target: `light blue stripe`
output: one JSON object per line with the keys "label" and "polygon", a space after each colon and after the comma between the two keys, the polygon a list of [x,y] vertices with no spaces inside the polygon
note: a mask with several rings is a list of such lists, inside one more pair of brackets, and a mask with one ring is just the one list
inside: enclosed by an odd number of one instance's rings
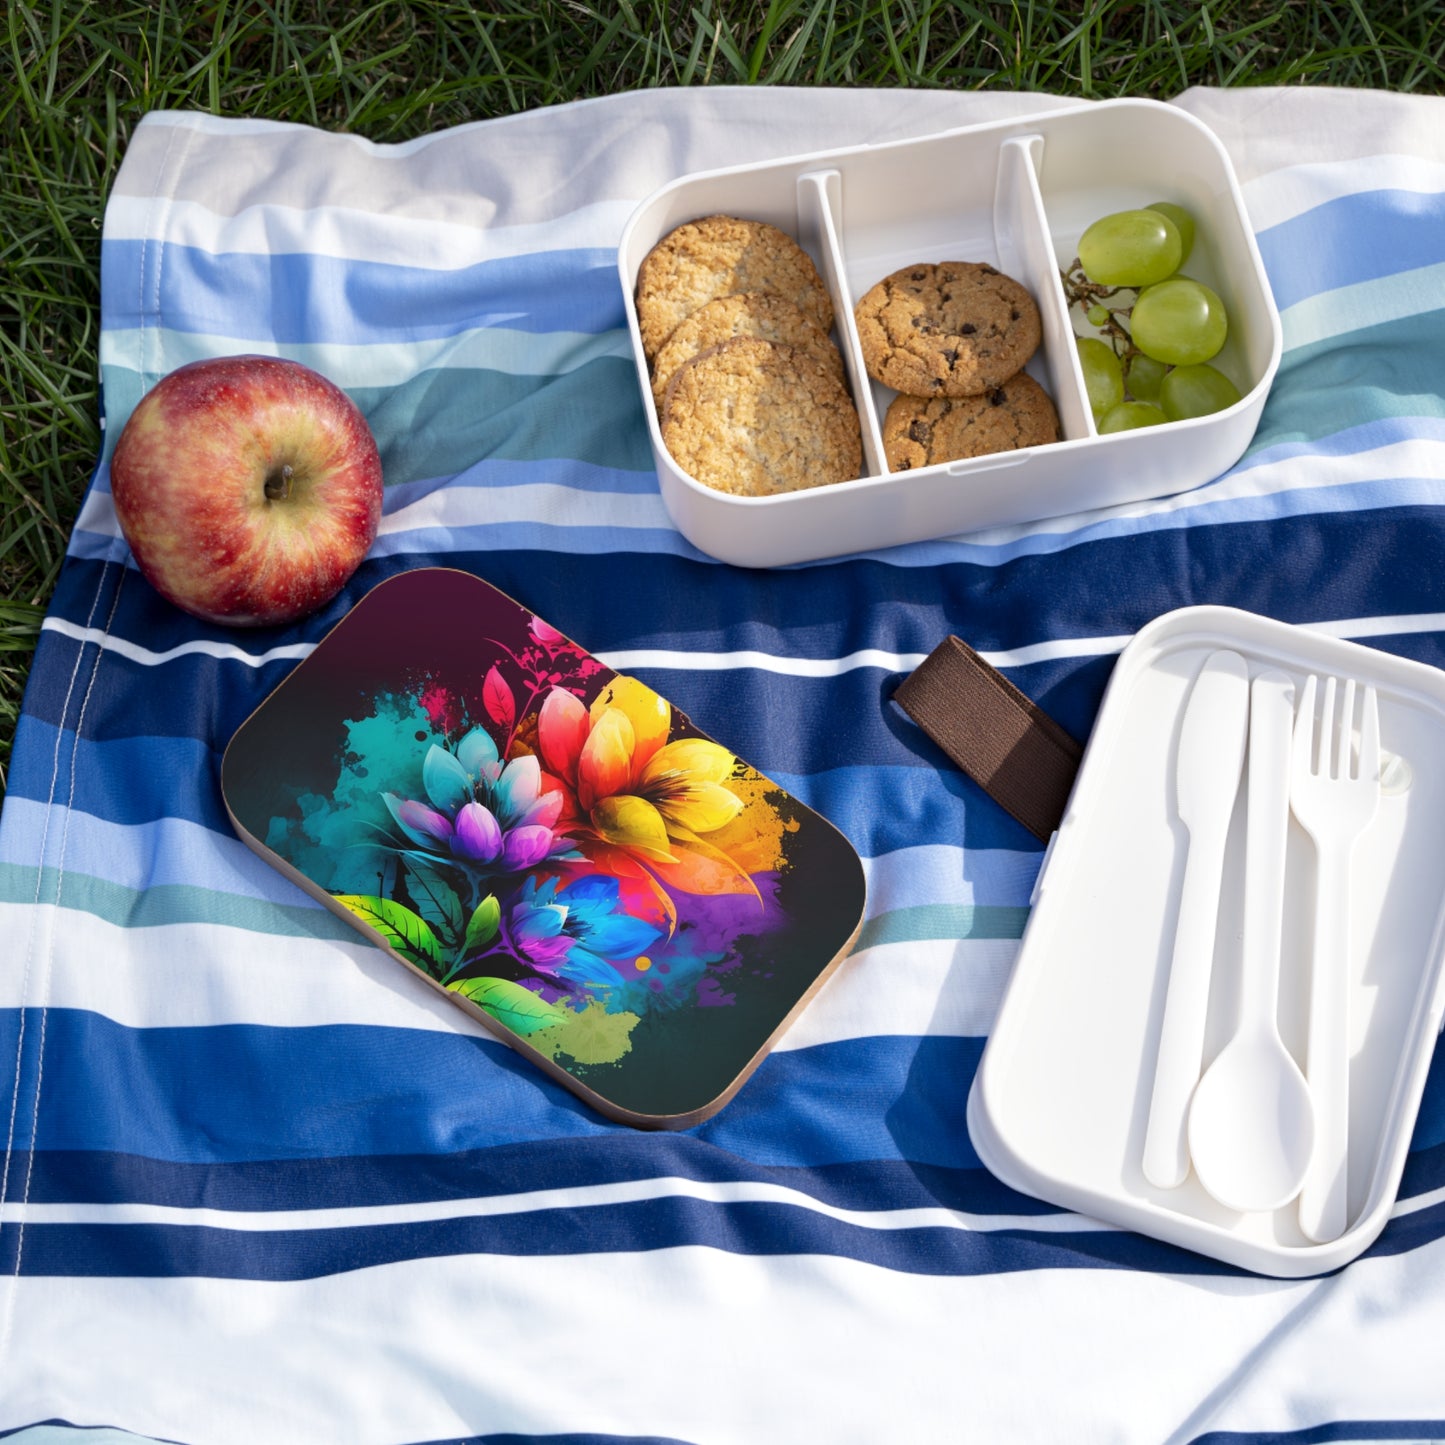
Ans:
{"label": "light blue stripe", "polygon": [[[854,554],[900,567],[924,568],[965,564],[997,568],[1022,557],[1051,555],[1082,544],[1187,528],[1339,511],[1437,505],[1442,499],[1439,480],[1433,477],[1387,477],[1327,487],[1263,493],[1095,522],[1065,531],[1040,530],[993,545],[961,539],[922,542]],[[505,548],[595,554],[622,552],[671,555],[705,563],[715,562],[670,528],[578,527],[556,522],[528,521],[457,527],[426,527],[390,533],[374,543],[375,556],[417,555],[440,556]],[[1373,422],[1321,443],[1283,443],[1279,455],[1262,453],[1249,457],[1236,471],[1280,461],[1353,455],[1371,448],[1350,445],[1368,433],[1379,432],[1374,445],[1385,446],[1408,438],[1407,428]],[[114,559],[116,542],[109,534],[75,530],[68,551],[85,560]],[[1445,440],[1441,427],[1422,424],[1418,440]],[[650,473],[611,473],[642,478],[639,492],[656,483]],[[800,570],[827,566],[839,559],[826,559],[785,569]],[[435,484],[414,484],[419,489],[435,488]],[[418,499],[414,492],[402,505]]]}
{"label": "light blue stripe", "polygon": [[[1272,435],[1273,415],[1267,409],[1264,424],[1257,433],[1245,455],[1232,471],[1245,472],[1261,466],[1276,465],[1292,460],[1307,461],[1318,458],[1338,458],[1358,455],[1388,446],[1414,441],[1445,442],[1445,414],[1406,411],[1374,418],[1349,426],[1305,436]],[[1284,404],[1285,392],[1276,392],[1276,409]]]}
{"label": "light blue stripe", "polygon": [[6,800],[4,826],[0,828],[0,864],[34,870],[40,837],[48,838],[46,862],[132,890],[184,886],[255,900],[276,900],[324,911],[288,882],[283,888],[277,872],[241,841],[176,818],[122,825],[58,803],[48,814],[44,803],[12,793]]}
{"label": "light blue stripe", "polygon": [[[1086,513],[1080,526],[1059,530],[1056,523],[1040,523],[1040,529],[999,543],[956,539],[924,542],[859,554],[900,566],[940,566],[958,563],[995,567],[1024,557],[1053,555],[1085,543],[1194,527],[1342,510],[1338,502],[1330,500],[1341,486],[1258,493],[1211,502],[1196,501],[1162,510],[1092,522]],[[1435,416],[1400,415],[1374,419],[1316,438],[1266,439],[1257,450],[1251,450],[1224,477],[1244,476],[1254,469],[1285,463],[1348,457],[1410,441],[1445,442],[1445,421]],[[1441,501],[1436,477],[1382,477],[1349,484],[1354,509],[1375,509],[1393,506],[1430,506]]]}
{"label": "light blue stripe", "polygon": [[[524,375],[559,374],[605,355],[632,362],[633,354],[629,333],[620,327],[600,332],[533,331],[491,326],[419,341],[394,341],[388,344],[278,343],[268,337],[252,338],[248,350],[288,359],[318,371],[346,390],[397,385],[425,373],[446,369],[496,371]],[[154,326],[144,328],[116,328],[105,331],[101,353],[102,367],[130,370],[154,378],[159,360],[166,371],[191,362],[237,351],[234,334],[212,335]]]}
{"label": "light blue stripe", "polygon": [[[38,839],[48,838],[46,864],[129,891],[179,887],[215,895],[217,912],[232,909],[238,899],[309,911],[330,919],[325,910],[286,880],[240,840],[175,818],[125,824],[110,822],[83,811],[56,805],[48,814],[44,803],[12,793],[6,802],[0,833],[0,867],[11,869],[4,896],[13,901],[28,902],[36,898]],[[924,907],[942,900],[960,907],[1026,907],[1039,866],[1038,852],[936,845],[906,848],[863,860],[868,882],[869,916]],[[85,906],[68,896],[66,906]]]}
{"label": "light blue stripe", "polygon": [[177,884],[152,885],[140,889],[125,887],[67,866],[63,872],[0,862],[0,902],[28,904],[37,898],[61,908],[87,913],[119,928],[142,929],[184,924],[203,924],[242,930],[267,937],[318,938],[356,942],[360,935],[346,922],[308,899],[296,889],[287,896],[300,901],[282,903]]}
{"label": "light blue stripe", "polygon": [[579,527],[563,523],[519,522],[459,527],[427,527],[381,535],[373,545],[372,554],[377,557],[423,555],[437,557],[452,554],[484,553],[490,550],[548,551],[563,554],[609,555],[619,553],[664,554],[714,565],[716,560],[697,550],[679,533],[668,528]]}
{"label": "light blue stripe", "polygon": [[[1039,532],[994,545],[957,541],[923,542],[855,554],[856,558],[874,560],[904,568],[944,567],[959,564],[998,568],[1020,558],[1051,555],[1082,544],[1199,527],[1355,510],[1439,505],[1445,497],[1440,478],[1391,478],[1230,498],[1141,516],[1113,519],[1064,532]],[[712,565],[716,561],[691,545],[680,533],[662,528],[592,528],[540,522],[514,522],[461,527],[428,527],[390,533],[374,543],[373,555],[442,557],[501,549],[534,550],[593,555],[623,552],[674,556]],[[68,553],[85,560],[113,559],[115,542],[108,534],[75,531]],[[830,565],[840,559],[827,559],[779,570],[807,570]]]}
{"label": "light blue stripe", "polygon": [[974,847],[966,849],[952,844],[910,845],[875,858],[863,857],[871,917],[881,910],[897,910],[946,900],[964,905],[1014,907],[1027,907],[1041,863],[1041,854],[1033,849],[1016,851],[1004,848]]}
{"label": "light blue stripe", "polygon": [[899,943],[969,939],[1012,940],[1021,938],[1029,911],[1027,907],[1007,907],[941,904],[935,902],[870,915],[861,930],[853,951]]}
{"label": "light blue stripe", "polygon": [[1445,262],[1445,194],[1397,190],[1373,190],[1337,197],[1256,235],[1277,304],[1282,310],[1308,297],[1364,281]]}
{"label": "light blue stripe", "polygon": [[[961,847],[1026,852],[1033,837],[962,775],[911,765],[860,765],[795,776],[769,768],[772,780],[833,823],[862,854],[879,854],[907,846],[921,838],[935,838]],[[208,743],[193,738],[148,736],[79,740],[67,732],[60,734],[60,777],[99,815],[123,825],[154,823],[178,816],[231,838],[233,832],[213,782],[220,760]],[[58,730],[26,713],[21,720],[10,778],[12,792],[36,800],[48,799]]]}
{"label": "light blue stripe", "polygon": [[[84,912],[118,928],[141,929],[186,924],[214,925],[272,937],[359,941],[357,929],[295,889],[288,892],[288,903],[175,882],[129,887],[85,872],[68,856],[63,870],[0,861],[0,904],[32,904],[38,899],[65,909]],[[930,902],[890,910],[873,906],[851,952],[902,943],[973,940],[1014,940],[1020,938],[1029,912],[1027,907]]]}
{"label": "light blue stripe", "polygon": [[264,255],[236,252],[215,254],[172,242],[164,247],[164,267],[156,260],[163,248],[146,242],[111,240],[101,246],[101,281],[107,331],[155,326],[216,336],[304,344],[330,343],[383,345],[457,335],[488,325],[520,330],[600,333],[623,326],[625,312],[613,248],[549,251],[486,261],[452,270],[425,269],[299,253]]}
{"label": "light blue stripe", "polygon": [[[1059,536],[1043,535],[1030,539],[1038,545],[1011,544],[1005,555],[960,543],[924,543],[855,554],[904,567],[934,567],[966,562],[997,567],[1019,556],[1047,554],[1084,543],[1197,527],[1390,507],[1433,506],[1445,502],[1445,478],[1393,478],[1320,488],[1302,488],[1195,505],[1187,509],[1106,523]],[[625,551],[679,556],[703,562],[715,561],[689,544],[679,533],[655,529],[587,528],[537,522],[496,524],[476,527],[428,528],[392,533],[375,543],[375,555],[470,553],[495,548],[601,554]],[[810,562],[790,571],[827,564]]]}
{"label": "light blue stripe", "polygon": [[646,495],[658,493],[656,474],[652,469],[632,470],[605,466],[573,458],[516,459],[487,457],[453,476],[432,477],[388,486],[384,511],[392,513],[434,492],[464,488],[482,491],[495,488],[520,488],[538,484],[570,487],[592,494]]}
{"label": "light blue stripe", "polygon": [[[436,430],[427,419],[439,402],[424,377],[408,387],[356,398],[370,409],[388,457],[388,485],[433,491],[444,472],[436,463],[452,462],[461,468],[453,480],[481,486],[510,485],[510,469],[517,468],[526,481],[587,479],[587,489],[644,494],[657,488],[645,431],[639,424],[631,449],[614,457],[582,456],[595,448],[596,414],[572,404],[586,393],[589,407],[600,400],[587,369],[588,382],[564,386],[565,395],[541,393],[557,423],[498,440],[505,429],[498,423],[459,444],[454,435],[439,449],[422,439]],[[1413,439],[1445,442],[1445,401],[1400,384],[1400,391],[1377,391],[1368,399],[1336,378],[1331,384],[1292,385],[1293,368],[1327,366],[1333,371],[1358,366],[1358,346],[1369,340],[1389,354],[1423,352],[1437,344],[1438,321],[1419,317],[1386,324],[1354,338],[1354,348],[1336,341],[1305,348],[1284,365],[1251,448],[1229,477],[1288,461],[1352,456]],[[1193,526],[1338,510],[1327,489],[1298,491],[1276,506],[1253,496],[1096,521],[1061,530],[1053,523],[999,543],[961,539],[924,542],[857,554],[907,568],[963,563],[996,567],[1019,557],[1054,554],[1078,544]],[[577,529],[541,521],[397,533],[377,544],[385,556],[411,550],[435,555],[500,547],[597,553],[618,550],[708,559],[672,529]],[[1429,479],[1383,478],[1358,484],[1351,505],[1365,508],[1435,504],[1439,498]],[[601,400],[625,412],[641,404],[631,363],[600,362],[605,383]],[[488,374],[451,375],[445,385],[482,395]],[[106,544],[76,533],[71,550],[86,559],[104,556]],[[627,484],[594,489],[591,479],[599,474]],[[126,373],[106,379],[137,389],[138,377]],[[1350,409],[1364,418],[1347,426]]]}

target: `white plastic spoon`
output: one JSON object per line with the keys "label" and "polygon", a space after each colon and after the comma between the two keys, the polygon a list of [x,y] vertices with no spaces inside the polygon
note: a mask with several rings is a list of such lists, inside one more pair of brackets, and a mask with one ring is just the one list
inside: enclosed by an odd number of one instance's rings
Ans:
{"label": "white plastic spoon", "polygon": [[1315,1129],[1311,1096],[1303,1075],[1279,1035],[1277,1016],[1285,859],[1289,812],[1289,763],[1293,717],[1293,683],[1283,672],[1263,671],[1251,686],[1246,835],[1246,869],[1239,1005],[1235,1031],[1198,1084],[1191,1103],[1187,1138],[1195,1171],[1204,1188],[1224,1206],[1241,1212],[1272,1211],[1289,1202],[1299,1191],[1309,1165]]}

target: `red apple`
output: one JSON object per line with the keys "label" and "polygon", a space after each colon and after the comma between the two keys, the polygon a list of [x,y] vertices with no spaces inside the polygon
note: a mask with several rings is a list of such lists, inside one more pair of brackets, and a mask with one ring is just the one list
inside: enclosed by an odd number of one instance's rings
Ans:
{"label": "red apple", "polygon": [[192,362],[171,372],[144,396],[127,421],[111,458],[111,487],[119,524],[142,574],[168,600],[199,618],[239,627],[289,623],[330,601],[355,571],[376,536],[382,508],[382,472],[377,447],[365,419],[350,398],[327,378],[296,362],[263,356],[241,355]]}

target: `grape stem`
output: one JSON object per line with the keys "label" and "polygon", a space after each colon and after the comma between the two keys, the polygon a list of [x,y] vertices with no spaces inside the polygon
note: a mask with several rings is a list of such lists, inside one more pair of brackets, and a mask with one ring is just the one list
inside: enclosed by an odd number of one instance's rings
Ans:
{"label": "grape stem", "polygon": [[[1087,277],[1077,256],[1069,268],[1059,273],[1070,309],[1076,306],[1086,315],[1096,307],[1106,312],[1106,318],[1096,328],[1107,340],[1124,365],[1138,352],[1123,318],[1130,317],[1137,294],[1136,288],[1106,286],[1092,281]],[[1115,305],[1110,302],[1121,293],[1128,293],[1129,305]]]}

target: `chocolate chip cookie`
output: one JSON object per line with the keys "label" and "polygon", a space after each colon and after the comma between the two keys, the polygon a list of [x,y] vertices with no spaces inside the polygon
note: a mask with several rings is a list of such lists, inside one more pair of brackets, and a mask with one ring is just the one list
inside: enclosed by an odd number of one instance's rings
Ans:
{"label": "chocolate chip cookie", "polygon": [[988,265],[963,261],[903,267],[873,286],[859,301],[854,312],[868,375],[899,392],[918,397],[963,397],[983,394],[1020,371],[1039,345],[1042,330],[1037,306],[1024,286]]}
{"label": "chocolate chip cookie", "polygon": [[639,266],[636,289],[637,316],[645,353],[651,362],[678,324],[712,299],[733,293],[765,291],[781,295],[814,317],[826,334],[835,320],[829,294],[811,258],[790,236],[766,222],[716,215],[680,225],[661,240]]}
{"label": "chocolate chip cookie", "polygon": [[1030,376],[1021,372],[979,396],[955,398],[945,396],[932,399],[900,394],[889,406],[883,425],[884,450],[889,471],[905,471],[943,462],[1049,443],[1059,440],[1059,425],[1054,405],[1045,391]]}
{"label": "chocolate chip cookie", "polygon": [[860,425],[848,391],[831,370],[806,351],[745,335],[721,343],[679,367],[667,389],[661,427],[664,441],[677,464],[694,479],[719,491],[744,496],[763,496],[824,485],[858,476],[862,461]]}
{"label": "chocolate chip cookie", "polygon": [[845,370],[839,350],[814,317],[783,296],[765,292],[745,292],[713,299],[682,321],[659,350],[653,365],[652,388],[655,403],[661,409],[668,384],[679,366],[713,346],[745,334],[804,350],[818,359],[842,382]]}

